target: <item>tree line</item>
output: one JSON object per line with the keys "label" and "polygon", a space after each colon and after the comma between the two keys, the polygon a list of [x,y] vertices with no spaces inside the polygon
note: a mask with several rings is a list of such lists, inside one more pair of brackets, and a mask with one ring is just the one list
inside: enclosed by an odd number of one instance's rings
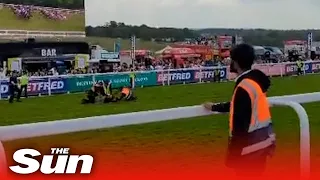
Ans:
{"label": "tree line", "polygon": [[195,31],[191,30],[187,28],[182,29],[172,28],[158,28],[150,27],[146,25],[136,26],[127,25],[124,23],[120,22],[110,21],[103,26],[91,27],[92,26],[86,27],[86,31],[88,36],[108,37],[115,38],[120,38],[127,39],[134,35],[138,38],[148,41],[152,39],[161,39],[170,38],[174,39],[178,41],[184,40],[186,38],[194,38],[199,36],[199,34]]}
{"label": "tree line", "polygon": [[84,0],[0,0],[0,3],[13,4],[31,5],[49,7],[61,8],[74,9],[84,9]]}
{"label": "tree line", "polygon": [[110,21],[103,26],[99,26],[95,27],[90,26],[86,27],[87,36],[107,37],[114,38],[119,38],[128,39],[131,35],[135,35],[136,37],[147,41],[152,39],[157,40],[161,40],[172,39],[176,41],[181,41],[187,39],[193,39],[201,36],[202,35],[218,36],[219,35],[235,35],[242,36],[245,42],[256,45],[261,45],[283,47],[283,42],[287,40],[307,40],[307,36],[308,32],[312,32],[314,40],[320,40],[320,30],[278,30],[256,29],[229,29],[215,28],[195,30],[190,29],[186,28],[182,29],[174,28],[160,28],[150,27],[146,25],[137,26],[127,25],[125,23],[113,21]]}

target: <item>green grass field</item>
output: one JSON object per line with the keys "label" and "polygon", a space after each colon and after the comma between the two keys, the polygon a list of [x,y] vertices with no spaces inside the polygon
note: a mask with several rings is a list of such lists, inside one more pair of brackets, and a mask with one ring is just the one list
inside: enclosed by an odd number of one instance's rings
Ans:
{"label": "green grass field", "polygon": [[[53,145],[77,147],[81,146],[83,151],[87,151],[100,149],[103,151],[113,152],[117,156],[129,156],[133,152],[142,154],[153,155],[161,151],[169,152],[174,156],[184,155],[186,151],[193,152],[195,156],[199,157],[199,161],[205,161],[212,160],[212,163],[222,163],[214,158],[209,154],[221,153],[222,149],[218,147],[226,146],[228,132],[227,130],[228,124],[226,115],[215,115],[212,116],[184,119],[179,120],[130,126],[61,135],[19,140],[5,143],[6,149],[11,152],[20,147],[34,147],[47,148]],[[137,102],[122,103],[103,105],[80,105],[80,100],[84,94],[61,95],[57,96],[25,99],[22,103],[9,104],[5,101],[0,102],[1,119],[0,125],[8,125],[82,117],[157,109],[176,107],[200,104],[206,101],[220,102],[229,100],[234,83],[230,82],[218,84],[200,84],[145,88],[137,89],[136,93],[139,99]],[[278,155],[284,158],[288,152],[292,152],[297,156],[296,160],[298,160],[299,146],[299,128],[298,117],[292,109],[285,107],[276,107],[272,109],[272,115],[278,139],[278,149],[286,150],[286,154]],[[269,96],[315,92],[320,92],[319,79],[319,74],[301,77],[273,78]],[[320,138],[320,126],[319,115],[320,103],[303,104],[309,114],[310,121],[312,148],[312,156],[317,158],[313,159],[313,163],[320,162],[320,146],[316,145]],[[287,158],[288,161],[294,162],[292,156]]]}
{"label": "green grass field", "polygon": [[32,18],[28,20],[19,19],[9,8],[3,8],[1,9],[0,10],[0,29],[4,29],[25,30],[41,30],[46,31],[44,30],[51,31],[85,31],[85,16],[80,14],[76,14],[69,17],[67,20],[63,21],[58,21],[50,20],[46,18],[38,12],[34,12]]}

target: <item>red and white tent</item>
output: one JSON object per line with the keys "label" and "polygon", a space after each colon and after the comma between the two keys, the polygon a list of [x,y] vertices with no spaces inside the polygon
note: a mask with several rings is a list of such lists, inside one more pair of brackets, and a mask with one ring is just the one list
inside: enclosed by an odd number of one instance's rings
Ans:
{"label": "red and white tent", "polygon": [[195,51],[189,48],[170,48],[172,49],[167,49],[163,51],[162,55],[165,57],[184,58],[199,57],[202,55],[196,53]]}
{"label": "red and white tent", "polygon": [[172,49],[172,47],[171,46],[167,46],[161,50],[155,52],[156,55],[162,55],[164,51]]}
{"label": "red and white tent", "polygon": [[[151,51],[149,50],[135,50],[135,55],[138,56],[146,56],[150,55]],[[123,56],[130,56],[131,52],[131,50],[122,50],[124,51],[120,51],[120,55]]]}

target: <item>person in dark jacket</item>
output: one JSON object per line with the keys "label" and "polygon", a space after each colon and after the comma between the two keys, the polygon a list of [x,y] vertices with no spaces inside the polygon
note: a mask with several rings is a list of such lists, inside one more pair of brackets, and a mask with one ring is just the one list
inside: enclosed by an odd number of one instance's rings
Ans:
{"label": "person in dark jacket", "polygon": [[103,98],[103,103],[115,102],[117,101],[115,97],[114,99],[112,92],[112,88],[111,81],[107,80],[106,81],[95,83],[92,87],[92,88],[86,91],[86,98],[82,99],[81,103],[84,104],[92,104],[96,103],[97,96]]}
{"label": "person in dark jacket", "polygon": [[137,100],[137,98],[134,94],[131,88],[129,87],[122,87],[120,92],[120,96],[117,99],[117,101],[125,100],[126,101],[133,101]]}
{"label": "person in dark jacket", "polygon": [[17,102],[21,102],[20,99],[21,93],[21,89],[18,82],[18,77],[17,79],[18,73],[15,71],[14,70],[11,74],[10,78],[9,79],[9,95],[10,95],[9,99],[9,103],[13,103],[14,98],[15,96],[16,91],[17,93]]}
{"label": "person in dark jacket", "polygon": [[250,45],[242,44],[235,47],[231,52],[231,57],[232,61],[230,67],[230,71],[237,74],[236,83],[231,101],[223,103],[205,103],[204,107],[209,110],[217,112],[229,112],[229,124],[230,132],[227,156],[226,159],[226,166],[235,170],[238,175],[244,177],[259,177],[264,172],[266,164],[267,158],[273,154],[275,147],[275,135],[273,132],[270,112],[266,94],[270,86],[270,80],[261,70],[251,69],[255,58],[254,50]]}

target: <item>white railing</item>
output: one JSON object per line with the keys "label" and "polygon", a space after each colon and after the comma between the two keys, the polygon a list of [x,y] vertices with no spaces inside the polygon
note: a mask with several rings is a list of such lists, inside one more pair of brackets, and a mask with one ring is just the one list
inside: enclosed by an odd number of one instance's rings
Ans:
{"label": "white railing", "polygon": [[38,31],[24,30],[12,30],[0,29],[0,38],[9,38],[13,37],[14,38],[38,38],[36,37],[43,38],[67,38],[82,38],[86,37],[86,35],[85,31],[44,31],[36,30]]}
{"label": "white railing", "polygon": [[[206,116],[219,113],[215,112],[206,111],[202,106],[198,106],[194,106],[157,110],[121,114],[91,117],[56,121],[17,125],[0,127],[0,152],[1,160],[5,162],[5,151],[1,144],[1,141],[7,141],[19,139],[53,135],[76,132],[123,126],[130,125],[164,121],[202,116]],[[288,106],[293,108],[298,115],[300,122],[300,153],[301,179],[307,180],[310,176],[310,136],[308,115],[304,109],[299,103],[308,103],[320,101],[320,92],[315,93],[301,94],[296,95],[278,96],[268,98],[271,106]],[[2,166],[6,168],[6,163]]]}

